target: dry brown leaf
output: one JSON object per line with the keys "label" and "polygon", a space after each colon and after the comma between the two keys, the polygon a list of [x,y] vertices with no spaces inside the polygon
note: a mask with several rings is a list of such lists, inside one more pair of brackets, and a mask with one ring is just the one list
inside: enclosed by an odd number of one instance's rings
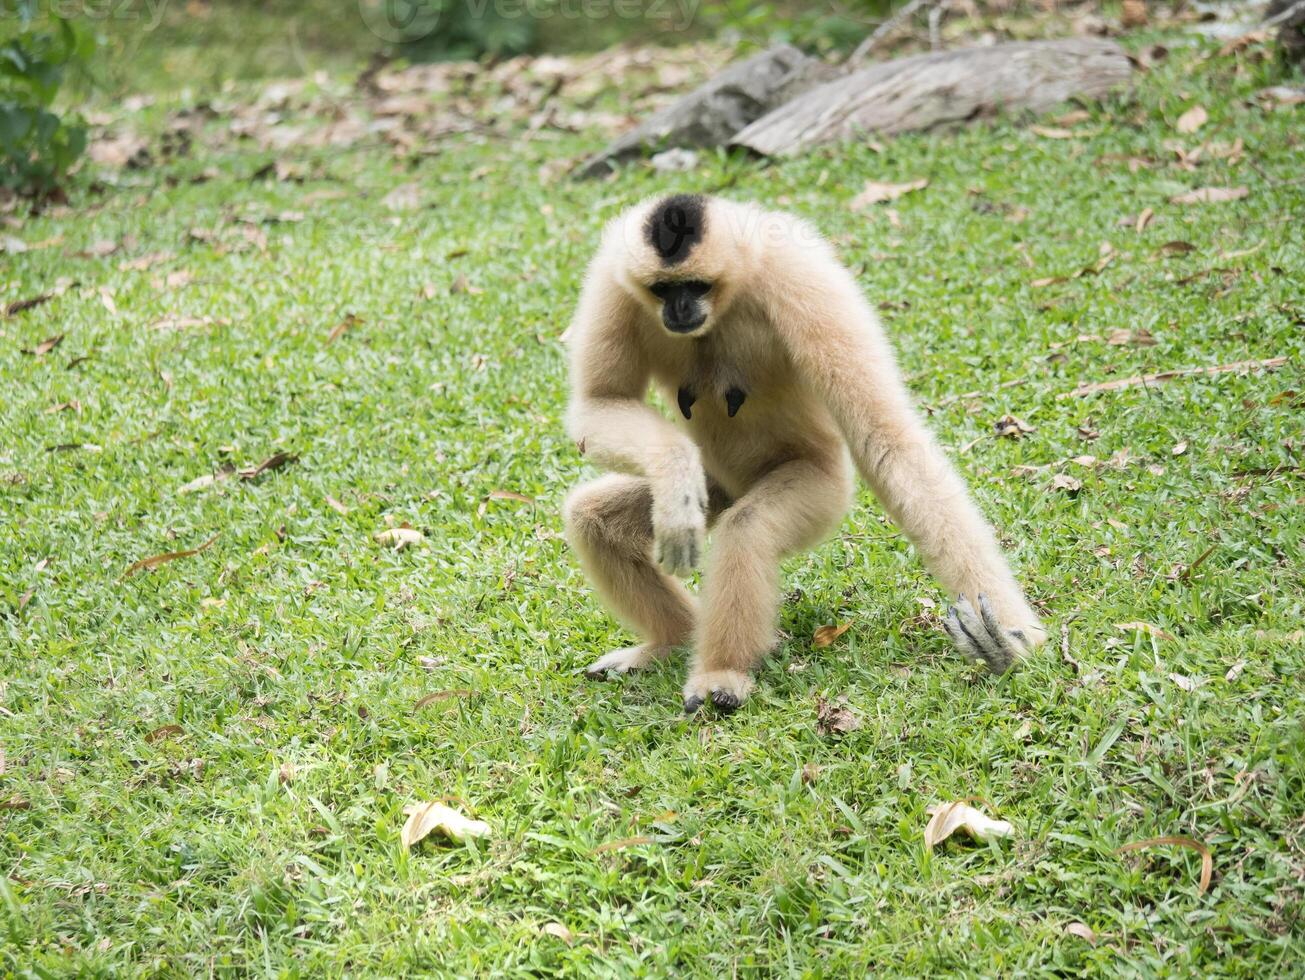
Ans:
{"label": "dry brown leaf", "polygon": [[1073,494],[1081,490],[1082,486],[1081,481],[1067,474],[1055,474],[1048,485],[1048,489],[1052,491],[1061,491]]}
{"label": "dry brown leaf", "polygon": [[454,698],[464,698],[474,696],[475,692],[471,689],[451,689],[431,693],[424,696],[414,703],[413,710],[418,711],[430,704]]}
{"label": "dry brown leaf", "polygon": [[1155,250],[1157,255],[1166,256],[1181,255],[1190,253],[1196,250],[1196,246],[1188,242],[1179,240],[1173,240],[1165,243]]}
{"label": "dry brown leaf", "polygon": [[493,500],[508,500],[532,504],[536,503],[535,499],[527,495],[514,491],[497,489],[488,494],[488,499]]}
{"label": "dry brown leaf", "polygon": [[38,357],[42,357],[57,347],[63,340],[65,335],[61,333],[49,337],[38,343],[35,348],[28,350],[24,350],[24,352]]}
{"label": "dry brown leaf", "polygon": [[165,564],[176,560],[193,556],[202,552],[211,546],[220,535],[216,534],[196,548],[159,554],[136,561],[127,568],[120,578],[126,578],[141,570],[151,570]]}
{"label": "dry brown leaf", "polygon": [[837,625],[826,625],[818,627],[814,632],[812,638],[812,646],[818,648],[828,647],[851,627],[851,621]]}
{"label": "dry brown leaf", "polygon": [[1234,682],[1240,677],[1246,665],[1246,661],[1240,659],[1229,668],[1225,675],[1225,680],[1229,682]]}
{"label": "dry brown leaf", "polygon": [[1157,341],[1151,333],[1143,327],[1135,332],[1124,328],[1120,328],[1111,332],[1106,339],[1107,344],[1113,346],[1134,346],[1143,347],[1156,345]]}
{"label": "dry brown leaf", "polygon": [[860,719],[844,706],[842,697],[831,703],[821,697],[817,697],[816,712],[817,732],[822,735],[845,734],[860,728]]}
{"label": "dry brown leaf", "polygon": [[1175,127],[1177,132],[1181,134],[1190,134],[1195,132],[1203,126],[1208,120],[1208,113],[1202,106],[1196,105],[1182,114],[1177,121]]}
{"label": "dry brown leaf", "polygon": [[1173,446],[1171,453],[1174,456],[1179,456],[1184,454],[1188,447],[1188,443],[1186,440],[1182,440]]}
{"label": "dry brown leaf", "polygon": [[630,847],[654,843],[653,838],[646,836],[635,836],[627,838],[607,842],[595,848],[593,854],[605,853],[623,849]]}
{"label": "dry brown leaf", "polygon": [[1075,936],[1083,939],[1093,945],[1096,945],[1096,935],[1094,931],[1084,923],[1075,921],[1069,924],[1065,927],[1066,934]]}
{"label": "dry brown leaf", "polygon": [[11,301],[0,307],[0,316],[9,317],[40,305],[52,299],[56,294],[51,292],[24,299]]}
{"label": "dry brown leaf", "polygon": [[424,542],[424,536],[422,532],[407,526],[390,528],[379,531],[374,534],[375,540],[381,544],[399,551],[410,545],[417,545]]}
{"label": "dry brown leaf", "polygon": [[1196,691],[1203,683],[1202,679],[1192,677],[1174,672],[1170,672],[1167,677],[1182,690],[1189,693]]}
{"label": "dry brown leaf", "polygon": [[1067,281],[1066,277],[1060,276],[1052,276],[1036,279],[1030,282],[1031,288],[1041,288],[1052,285],[1062,283]]}
{"label": "dry brown leaf", "polygon": [[144,271],[155,265],[173,258],[173,253],[166,251],[159,251],[146,254],[137,258],[120,262],[118,266],[120,271]]}
{"label": "dry brown leaf", "polygon": [[1075,133],[1068,129],[1053,127],[1047,127],[1035,125],[1029,127],[1032,132],[1044,138],[1060,140],[1071,139],[1075,137]]}
{"label": "dry brown leaf", "polygon": [[280,451],[267,458],[255,466],[239,470],[238,475],[240,479],[248,481],[256,478],[265,472],[272,471],[298,460],[298,455],[289,452]]}
{"label": "dry brown leaf", "polygon": [[330,332],[325,343],[331,344],[341,336],[348,330],[362,323],[362,318],[352,313],[348,313]]}
{"label": "dry brown leaf", "polygon": [[927,187],[929,182],[926,177],[908,182],[897,184],[867,180],[864,185],[862,191],[853,198],[850,204],[851,210],[860,211],[872,205],[895,200],[907,194]]}
{"label": "dry brown leaf", "polygon": [[541,927],[541,932],[565,942],[569,947],[573,942],[573,936],[569,929],[559,922],[550,922]]}
{"label": "dry brown leaf", "polygon": [[478,295],[484,292],[481,288],[471,285],[467,277],[464,273],[459,273],[452,282],[449,289],[450,294],[455,295],[461,294]]}
{"label": "dry brown leaf", "polygon": [[932,850],[934,846],[946,840],[959,830],[972,838],[984,843],[1013,836],[1013,827],[1009,822],[992,819],[963,800],[929,806],[930,819],[924,831],[924,841],[927,849]]}
{"label": "dry brown leaf", "polygon": [[325,498],[326,503],[334,510],[343,516],[347,516],[349,509],[342,503],[331,495],[327,494]]}
{"label": "dry brown leaf", "polygon": [[1159,627],[1145,622],[1137,621],[1131,622],[1114,624],[1117,629],[1127,632],[1133,632],[1140,631],[1157,638],[1171,641],[1175,639],[1172,635]]}
{"label": "dry brown leaf", "polygon": [[436,801],[405,806],[403,812],[409,816],[401,831],[401,843],[406,850],[432,833],[438,832],[456,843],[471,838],[488,838],[492,832],[489,824],[482,821],[471,819],[454,809]]}
{"label": "dry brown leaf", "polygon": [[158,741],[175,737],[184,734],[184,729],[179,724],[168,724],[159,727],[144,735],[144,741],[151,744]]}
{"label": "dry brown leaf", "polygon": [[1127,29],[1131,29],[1145,26],[1150,22],[1145,0],[1123,0],[1121,11],[1121,26]]}
{"label": "dry brown leaf", "polygon": [[1164,836],[1125,844],[1119,848],[1116,853],[1125,853],[1162,845],[1175,845],[1195,850],[1201,855],[1202,863],[1201,875],[1198,884],[1198,894],[1204,894],[1208,889],[1212,874],[1212,854],[1210,848],[1205,844],[1187,836]]}
{"label": "dry brown leaf", "polygon": [[228,478],[234,471],[228,468],[224,468],[214,473],[206,474],[192,480],[178,488],[177,493],[181,495],[186,495],[208,487],[220,481]]}
{"label": "dry brown leaf", "polygon": [[1150,223],[1154,216],[1154,212],[1152,208],[1148,207],[1142,210],[1137,216],[1133,224],[1134,229],[1136,233],[1141,234]]}
{"label": "dry brown leaf", "polygon": [[1246,198],[1249,194],[1249,190],[1245,185],[1235,187],[1204,187],[1171,197],[1170,202],[1176,204],[1201,204],[1227,202]]}
{"label": "dry brown leaf", "polygon": [[17,794],[14,794],[4,800],[0,800],[0,810],[23,811],[29,810],[31,805],[29,800]]}
{"label": "dry brown leaf", "polygon": [[1070,127],[1089,120],[1091,117],[1091,113],[1084,109],[1071,110],[1053,119],[1059,126]]}
{"label": "dry brown leaf", "polygon": [[1020,439],[1025,435],[1035,432],[1036,428],[1015,416],[1008,414],[998,419],[994,424],[994,429],[996,436],[1014,439]]}

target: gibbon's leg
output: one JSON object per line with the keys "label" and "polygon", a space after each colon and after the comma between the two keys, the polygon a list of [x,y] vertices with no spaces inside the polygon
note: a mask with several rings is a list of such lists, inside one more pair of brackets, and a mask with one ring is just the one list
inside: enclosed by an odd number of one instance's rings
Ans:
{"label": "gibbon's leg", "polygon": [[721,710],[731,711],[740,705],[754,687],[750,671],[773,645],[780,594],[779,563],[787,556],[815,544],[835,527],[850,505],[852,484],[848,466],[841,460],[795,460],[774,468],[718,518],[705,572],[703,610],[699,620],[693,666],[683,692],[685,711],[693,714],[708,698]]}
{"label": "gibbon's leg", "polygon": [[642,668],[667,655],[674,646],[689,642],[693,629],[697,603],[682,584],[660,569],[652,560],[653,525],[652,520],[653,496],[650,480],[613,473],[581,485],[570,493],[563,508],[566,534],[589,578],[609,608],[640,634],[644,642],[636,646],[616,650],[598,659],[586,671],[593,678],[610,671],[621,672]]}

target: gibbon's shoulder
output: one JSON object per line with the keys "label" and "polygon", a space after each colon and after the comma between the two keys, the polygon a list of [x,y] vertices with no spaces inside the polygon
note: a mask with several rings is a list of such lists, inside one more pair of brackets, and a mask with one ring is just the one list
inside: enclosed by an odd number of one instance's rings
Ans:
{"label": "gibbon's shoulder", "polygon": [[610,220],[604,230],[600,256],[633,278],[647,283],[662,276],[714,278],[727,271],[757,270],[791,261],[800,263],[838,261],[827,241],[813,225],[791,213],[766,209],[754,203],[700,194],[678,193],[645,199]]}

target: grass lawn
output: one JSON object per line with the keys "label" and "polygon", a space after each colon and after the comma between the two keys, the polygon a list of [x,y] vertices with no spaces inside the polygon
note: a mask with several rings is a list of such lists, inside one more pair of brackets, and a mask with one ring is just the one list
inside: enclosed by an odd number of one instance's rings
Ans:
{"label": "grass lawn", "polygon": [[[0,304],[56,291],[56,297],[0,320],[0,969],[11,975],[858,975],[1299,975],[1305,968],[1305,590],[1301,560],[1305,243],[1302,112],[1248,104],[1277,74],[1268,64],[1187,38],[1126,97],[1042,134],[1009,123],[842,148],[771,166],[709,157],[687,176],[632,169],[610,183],[543,182],[541,165],[598,147],[601,132],[444,136],[436,154],[399,158],[380,139],[282,152],[232,140],[81,185],[70,208],[0,228],[29,249],[0,255]],[[559,503],[587,469],[563,431],[565,328],[602,221],[641,197],[674,189],[712,190],[795,210],[826,230],[882,310],[912,384],[1046,614],[1054,640],[1010,677],[995,681],[954,654],[933,617],[946,600],[866,492],[832,541],[786,566],[785,642],[762,670],[756,695],[732,718],[680,717],[681,659],[620,683],[590,684],[579,671],[628,637],[600,608],[560,536]],[[928,805],[971,796],[1016,826],[1007,843],[922,845]],[[404,805],[441,797],[493,826],[490,842],[399,846]],[[1082,384],[1280,356],[1277,371],[1185,377],[1079,397],[1060,397]],[[929,187],[862,215],[847,206],[865,181],[922,178]],[[1209,845],[1214,878],[1200,894],[1200,855],[1171,845],[1117,854],[1124,843],[1182,834]],[[174,95],[115,113],[159,142]],[[816,703],[842,697],[861,725],[840,737],[818,731]],[[1169,198],[1200,186],[1247,187],[1242,200],[1181,206]],[[406,522],[425,534],[422,547],[382,550],[374,532]],[[182,493],[197,478],[255,466],[280,452],[297,458],[244,480],[238,472]],[[994,436],[994,422],[1009,412],[1036,429],[1019,440]],[[125,576],[135,560],[208,545],[199,553]],[[1199,103],[1210,118],[1195,134],[1176,133],[1178,116]],[[276,160],[299,169],[304,182],[253,177]],[[830,647],[812,646],[814,629],[850,625]],[[221,131],[236,88],[202,132]]]}

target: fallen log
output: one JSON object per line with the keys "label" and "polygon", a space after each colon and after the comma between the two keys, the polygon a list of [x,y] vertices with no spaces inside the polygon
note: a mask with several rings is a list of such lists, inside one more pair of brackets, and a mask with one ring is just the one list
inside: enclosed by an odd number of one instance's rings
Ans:
{"label": "fallen log", "polygon": [[766,156],[793,156],[819,144],[851,139],[868,132],[887,134],[928,129],[1021,110],[1042,112],[1072,97],[1096,98],[1130,81],[1132,67],[1123,49],[1112,42],[1093,38],[1003,44],[927,54],[875,64],[813,87],[746,126],[729,143]]}
{"label": "fallen log", "polygon": [[733,65],[609,144],[604,150],[580,164],[573,173],[578,177],[599,177],[610,173],[618,162],[650,151],[674,147],[723,146],[744,127],[807,89],[833,77],[837,70],[789,45],[780,45]]}

